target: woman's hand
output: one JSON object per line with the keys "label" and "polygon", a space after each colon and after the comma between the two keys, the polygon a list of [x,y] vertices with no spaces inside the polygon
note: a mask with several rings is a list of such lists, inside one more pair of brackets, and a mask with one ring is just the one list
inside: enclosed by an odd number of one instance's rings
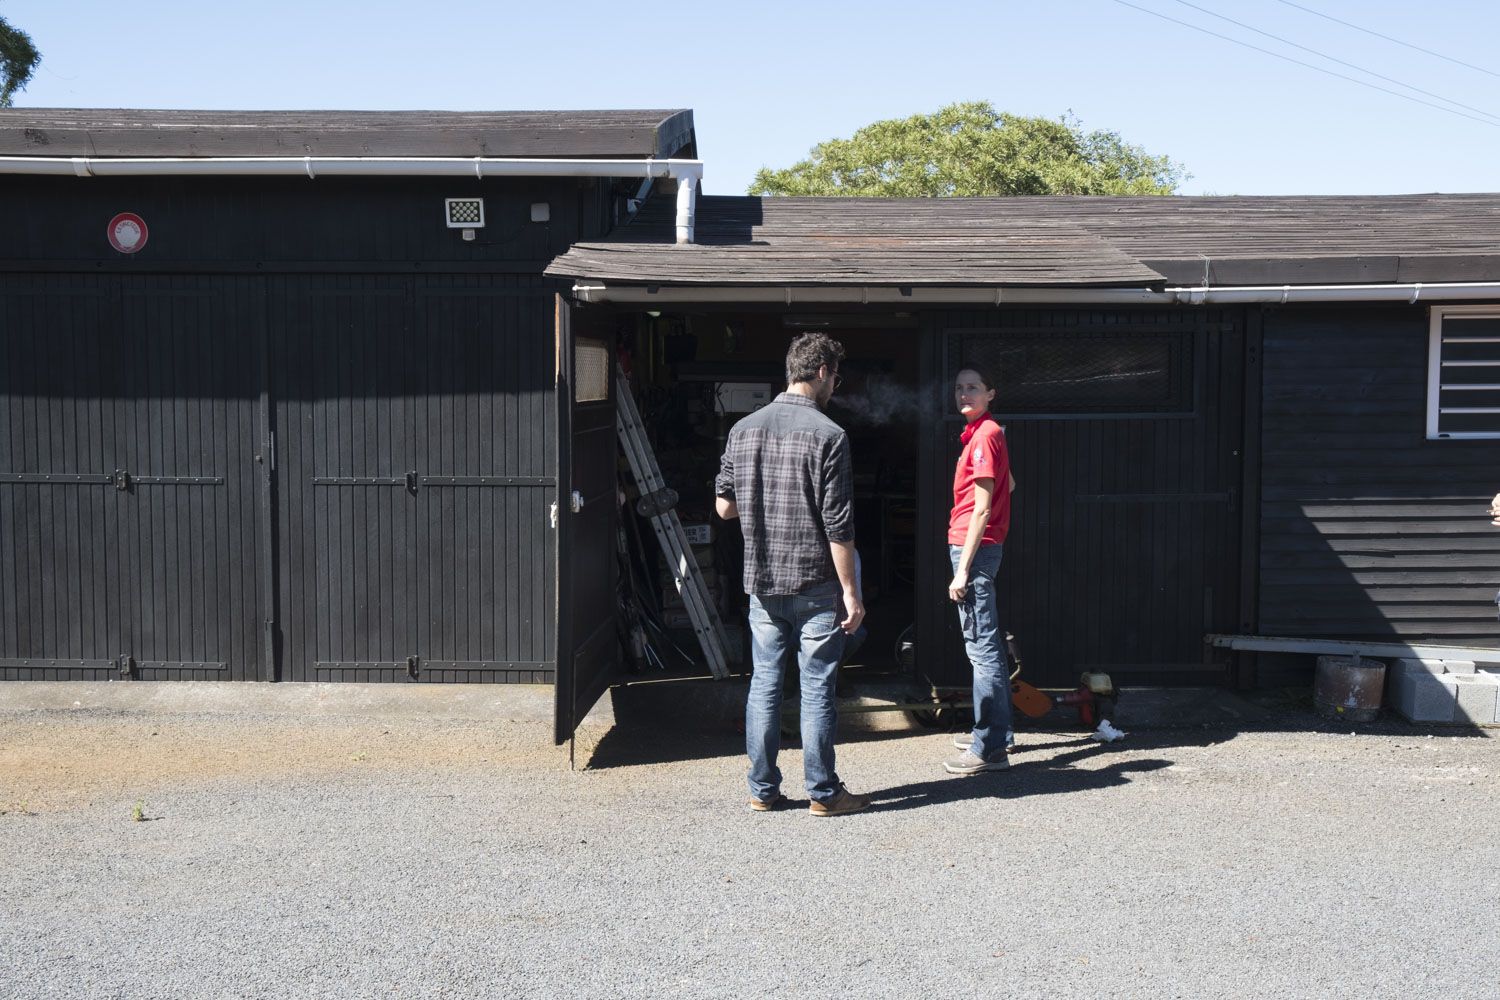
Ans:
{"label": "woman's hand", "polygon": [[958,570],[954,575],[948,589],[950,600],[956,603],[962,601],[968,586],[968,576],[966,570]]}

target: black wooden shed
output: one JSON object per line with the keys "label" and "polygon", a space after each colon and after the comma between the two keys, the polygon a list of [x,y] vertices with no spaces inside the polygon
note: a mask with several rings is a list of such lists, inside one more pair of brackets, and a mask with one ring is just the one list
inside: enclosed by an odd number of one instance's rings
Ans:
{"label": "black wooden shed", "polygon": [[627,361],[685,499],[712,474],[702,459],[744,400],[775,386],[787,336],[802,328],[830,328],[849,346],[854,394],[882,412],[841,410],[858,430],[862,553],[886,623],[915,623],[922,674],[938,684],[961,684],[966,668],[942,598],[942,525],[955,440],[943,386],[962,362],[994,370],[1020,484],[1002,581],[1008,625],[1021,637],[1031,679],[1051,686],[1103,667],[1127,683],[1253,683],[1252,666],[1205,647],[1206,632],[1374,638],[1495,647],[1500,538],[1482,511],[1500,485],[1500,195],[1327,198],[1047,198],[914,201],[700,197],[691,112],[287,113],[0,110],[0,198],[10,242],[0,260],[0,678],[555,683],[560,739],[617,675],[615,361]]}
{"label": "black wooden shed", "polygon": [[[1228,660],[1204,642],[1209,633],[1372,639],[1451,646],[1500,647],[1495,601],[1500,584],[1500,536],[1484,512],[1500,485],[1500,200],[1488,194],[1397,197],[1051,198],[919,200],[700,198],[694,246],[671,243],[664,206],[652,205],[606,240],[579,242],[547,271],[575,278],[574,297],[589,309],[683,315],[720,365],[728,356],[710,345],[736,319],[767,318],[784,333],[819,326],[843,335],[852,366],[881,355],[916,395],[914,458],[917,562],[906,614],[915,619],[922,673],[937,684],[963,685],[968,673],[951,612],[940,598],[948,573],[943,539],[958,426],[945,387],[960,365],[979,363],[998,376],[997,416],[1006,426],[1019,483],[1001,585],[1005,623],[1019,635],[1033,682],[1067,687],[1084,670],[1105,669],[1123,683],[1254,683],[1254,659]],[[863,451],[864,462],[882,463],[895,442],[890,430]],[[878,475],[866,496],[886,503],[894,480]],[[889,346],[893,327],[907,347]]]}
{"label": "black wooden shed", "polygon": [[0,253],[0,677],[14,679],[553,682],[557,657],[557,536],[552,526],[559,488],[560,427],[555,297],[568,286],[541,271],[573,242],[604,236],[653,182],[697,179],[691,111],[485,113],[188,112],[0,110],[0,197],[8,243]]}

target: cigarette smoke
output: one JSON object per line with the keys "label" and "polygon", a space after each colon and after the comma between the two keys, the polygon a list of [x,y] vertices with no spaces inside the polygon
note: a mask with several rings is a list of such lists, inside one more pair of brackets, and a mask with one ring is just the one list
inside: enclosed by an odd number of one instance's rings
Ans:
{"label": "cigarette smoke", "polygon": [[883,426],[898,422],[917,422],[924,402],[932,398],[932,393],[898,383],[889,376],[877,373],[866,378],[864,393],[848,395],[834,395],[830,407],[836,406],[847,415],[851,424],[874,426]]}

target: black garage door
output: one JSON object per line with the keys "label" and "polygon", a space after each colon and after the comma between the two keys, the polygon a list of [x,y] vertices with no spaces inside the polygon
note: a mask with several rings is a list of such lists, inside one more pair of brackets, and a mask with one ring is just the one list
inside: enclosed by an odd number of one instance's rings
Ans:
{"label": "black garage door", "polygon": [[556,419],[551,294],[538,279],[485,276],[323,276],[273,279],[269,295],[276,425],[283,678],[313,681],[551,682],[555,655],[555,539],[550,519],[556,492]]}
{"label": "black garage door", "polygon": [[266,485],[264,414],[259,388],[264,357],[255,280],[214,277],[0,276],[0,678],[97,680],[124,674],[145,679],[264,679],[269,676],[264,569],[269,537],[263,529]]}

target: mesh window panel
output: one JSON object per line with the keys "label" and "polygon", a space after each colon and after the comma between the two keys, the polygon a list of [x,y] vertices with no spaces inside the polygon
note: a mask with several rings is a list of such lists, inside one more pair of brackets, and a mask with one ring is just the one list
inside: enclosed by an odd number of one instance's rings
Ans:
{"label": "mesh window panel", "polygon": [[574,392],[575,402],[590,402],[607,400],[609,383],[609,353],[607,345],[602,341],[579,338],[575,346],[575,383]]}
{"label": "mesh window panel", "polygon": [[997,394],[993,410],[1007,413],[1132,412],[1181,412],[1193,409],[1191,334],[1035,334],[971,333],[960,335],[959,353],[963,365],[974,365],[993,379]]}

